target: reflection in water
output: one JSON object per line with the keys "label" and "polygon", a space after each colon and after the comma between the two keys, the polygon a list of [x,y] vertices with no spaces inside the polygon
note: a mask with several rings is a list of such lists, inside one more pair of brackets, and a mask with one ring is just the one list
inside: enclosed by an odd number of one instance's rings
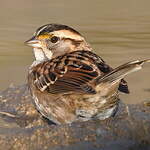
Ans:
{"label": "reflection in water", "polygon": [[[1,79],[0,81],[1,85],[0,90],[5,89],[10,83],[20,84],[26,81],[27,68],[31,63],[33,58],[31,48],[25,47],[23,43],[31,36],[37,27],[47,23],[61,23],[69,25],[78,30],[85,36],[97,53],[104,58],[108,64],[114,67],[131,60],[150,58],[150,8],[149,10],[150,0],[133,0],[119,1],[121,0],[111,1],[95,0],[94,2],[85,0],[81,1],[78,0],[74,1],[64,1],[66,0],[58,1],[59,0],[53,1],[47,0],[43,1],[29,0],[16,0],[10,1],[6,0],[6,1],[1,2],[0,17],[1,22],[0,29],[1,36],[0,37],[0,69]],[[150,93],[145,90],[150,88],[150,72],[149,65],[146,65],[144,69],[127,77],[131,93],[130,95],[123,95],[121,96],[124,101],[128,103],[134,103],[149,99]]]}

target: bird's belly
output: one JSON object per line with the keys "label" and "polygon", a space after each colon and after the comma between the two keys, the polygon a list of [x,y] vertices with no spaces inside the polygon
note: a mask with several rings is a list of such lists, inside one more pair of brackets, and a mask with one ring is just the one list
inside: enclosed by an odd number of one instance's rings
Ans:
{"label": "bird's belly", "polygon": [[79,105],[76,110],[76,115],[78,118],[78,120],[87,121],[85,120],[95,119],[93,118],[103,120],[112,116],[113,116],[116,111],[118,107],[118,102],[119,100],[118,95],[119,94],[115,93],[114,94],[108,97],[101,97],[99,94],[91,96],[88,98],[83,98],[82,101],[80,101]]}
{"label": "bird's belly", "polygon": [[82,95],[65,95],[61,96],[59,95],[43,94],[43,96],[41,92],[37,91],[36,93],[32,93],[32,94],[36,107],[41,114],[45,117],[57,124],[63,124],[70,123],[78,121],[85,121],[96,118],[102,120],[108,118],[113,115],[117,107],[117,103],[118,99],[117,94],[109,96],[110,97],[101,97],[99,94],[95,95],[86,96]]}
{"label": "bird's belly", "polygon": [[63,124],[75,122],[76,118],[74,111],[74,107],[71,106],[70,102],[68,103],[63,97],[51,96],[49,93],[48,96],[45,95],[44,99],[39,97],[37,93],[36,94],[32,94],[35,105],[37,109],[41,114],[41,115],[45,117],[51,121],[57,124]]}

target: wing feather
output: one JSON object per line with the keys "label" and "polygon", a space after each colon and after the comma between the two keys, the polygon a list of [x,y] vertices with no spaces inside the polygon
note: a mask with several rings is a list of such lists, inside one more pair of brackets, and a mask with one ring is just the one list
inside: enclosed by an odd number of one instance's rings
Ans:
{"label": "wing feather", "polygon": [[97,92],[94,90],[97,83],[96,82],[97,77],[101,77],[109,72],[113,70],[113,69],[106,64],[100,57],[90,51],[86,51],[82,50],[83,51],[76,51],[66,54],[62,56],[59,56],[51,60],[41,63],[36,66],[32,68],[32,72],[34,79],[34,84],[41,92],[47,91],[47,92],[56,94],[57,93],[66,93],[75,92],[93,94]]}
{"label": "wing feather", "polygon": [[[56,58],[49,61],[44,62],[38,65],[34,68],[33,67],[34,82],[35,86],[41,91],[47,91],[51,93],[66,93],[73,92],[86,93],[90,93],[92,94],[97,92],[94,89],[94,79],[95,79],[102,74],[102,73],[97,66],[96,62],[95,64],[95,59],[98,59],[96,55],[94,53],[87,51],[77,51],[64,55],[65,56],[60,56]],[[103,59],[99,61],[103,62]]]}

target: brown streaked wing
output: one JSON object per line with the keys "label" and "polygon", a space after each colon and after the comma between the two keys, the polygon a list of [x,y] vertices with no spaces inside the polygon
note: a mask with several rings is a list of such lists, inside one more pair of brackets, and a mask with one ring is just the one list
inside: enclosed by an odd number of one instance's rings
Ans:
{"label": "brown streaked wing", "polygon": [[57,82],[56,80],[55,84],[50,85],[47,90],[52,93],[63,93],[74,92],[85,93],[94,94],[97,92],[94,89],[93,85],[91,84],[93,80],[94,79],[98,76],[98,72],[94,70],[93,69],[90,65],[85,64],[81,62],[78,65],[78,61],[77,59],[75,64],[71,63],[69,64],[71,65],[67,65],[67,70],[65,74],[61,77],[58,77]]}
{"label": "brown streaked wing", "polygon": [[[95,94],[96,92],[94,89],[94,79],[95,79],[102,74],[103,74],[98,68],[96,63],[95,62],[94,57],[91,56],[93,55],[90,55],[89,51],[76,51],[57,58],[51,60],[38,65],[33,69],[33,73],[35,77],[35,79],[34,83],[39,90],[42,91],[47,91],[51,93],[68,93],[73,92],[86,93]],[[92,51],[91,54],[93,54]]]}
{"label": "brown streaked wing", "polygon": [[76,92],[83,93],[94,94],[97,92],[94,89],[92,82],[98,75],[99,74],[95,71],[89,71],[77,68],[76,69],[76,65],[74,69],[73,64],[72,66],[68,66],[68,70],[64,75],[63,77],[58,78],[58,79],[55,83],[50,86],[49,85],[48,91],[52,93],[65,93],[67,94],[69,92]]}

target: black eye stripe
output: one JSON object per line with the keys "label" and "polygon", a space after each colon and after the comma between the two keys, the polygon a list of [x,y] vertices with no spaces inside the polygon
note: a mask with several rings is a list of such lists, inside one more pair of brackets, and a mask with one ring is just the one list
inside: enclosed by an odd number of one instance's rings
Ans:
{"label": "black eye stripe", "polygon": [[52,44],[53,43],[56,43],[59,39],[59,37],[53,36],[51,39]]}

